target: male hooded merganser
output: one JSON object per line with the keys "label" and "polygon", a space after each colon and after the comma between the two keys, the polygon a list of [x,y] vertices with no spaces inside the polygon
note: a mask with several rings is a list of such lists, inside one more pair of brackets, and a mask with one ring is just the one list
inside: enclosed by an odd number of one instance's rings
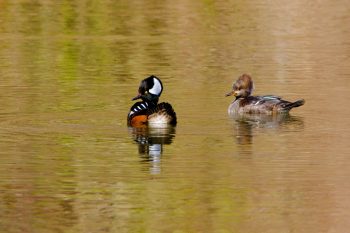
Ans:
{"label": "male hooded merganser", "polygon": [[155,76],[153,75],[141,81],[138,91],[138,95],[131,100],[141,99],[142,101],[135,103],[130,109],[127,119],[128,125],[133,127],[137,127],[149,125],[153,125],[160,126],[169,124],[175,126],[177,122],[176,114],[170,104],[163,102],[158,105],[158,101],[163,89],[162,82]]}
{"label": "male hooded merganser", "polygon": [[287,113],[293,108],[301,106],[306,102],[303,99],[291,102],[284,100],[280,97],[272,95],[258,96],[251,96],[254,86],[252,79],[249,75],[243,73],[233,85],[232,91],[226,94],[227,97],[232,95],[236,97],[234,101],[230,105],[228,109],[229,114],[266,114],[270,115],[278,113]]}

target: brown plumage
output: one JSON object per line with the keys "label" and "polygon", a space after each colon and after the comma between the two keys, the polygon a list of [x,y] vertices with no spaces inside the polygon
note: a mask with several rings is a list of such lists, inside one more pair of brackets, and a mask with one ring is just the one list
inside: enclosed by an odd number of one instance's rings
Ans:
{"label": "brown plumage", "polygon": [[301,106],[306,102],[302,99],[294,102],[291,102],[284,100],[280,97],[272,95],[258,96],[251,96],[254,86],[253,81],[251,77],[246,74],[242,74],[238,79],[233,85],[232,91],[226,94],[227,97],[232,95],[236,97],[234,101],[230,105],[228,109],[229,114],[266,114],[287,113],[293,108]]}

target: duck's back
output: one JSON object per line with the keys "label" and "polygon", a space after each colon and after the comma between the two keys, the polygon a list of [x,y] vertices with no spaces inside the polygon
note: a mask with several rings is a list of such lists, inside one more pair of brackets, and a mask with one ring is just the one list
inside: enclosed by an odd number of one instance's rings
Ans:
{"label": "duck's back", "polygon": [[176,114],[172,106],[168,103],[161,103],[156,105],[150,104],[146,102],[137,102],[132,106],[128,115],[128,125],[131,126],[136,127],[148,125],[155,126],[162,126],[170,124],[171,125],[176,125],[177,121]]}
{"label": "duck's back", "polygon": [[291,102],[284,100],[278,96],[266,95],[264,96],[250,96],[243,98],[239,98],[232,102],[228,110],[231,115],[236,113],[243,114],[266,114],[285,113],[289,112],[292,108],[300,106],[304,104],[304,100],[299,100],[295,102]]}
{"label": "duck's back", "polygon": [[148,114],[149,114],[148,119],[148,124],[157,126],[158,125],[165,125],[169,124],[172,125],[176,125],[177,121],[176,113],[170,104],[165,102],[162,102],[155,107],[151,109],[149,109]]}

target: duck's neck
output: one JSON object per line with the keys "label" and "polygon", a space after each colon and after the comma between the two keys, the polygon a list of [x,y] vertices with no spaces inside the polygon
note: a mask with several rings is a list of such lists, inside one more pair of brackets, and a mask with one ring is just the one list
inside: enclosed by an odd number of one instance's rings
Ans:
{"label": "duck's neck", "polygon": [[143,99],[143,102],[147,103],[147,106],[152,107],[153,107],[157,106],[157,102],[159,101],[151,101],[147,99]]}
{"label": "duck's neck", "polygon": [[144,95],[141,97],[144,102],[146,102],[151,105],[157,105],[159,98],[159,96],[148,93],[149,94]]}
{"label": "duck's neck", "polygon": [[243,100],[249,97],[247,96],[236,96],[235,100],[232,102],[236,102],[238,100]]}

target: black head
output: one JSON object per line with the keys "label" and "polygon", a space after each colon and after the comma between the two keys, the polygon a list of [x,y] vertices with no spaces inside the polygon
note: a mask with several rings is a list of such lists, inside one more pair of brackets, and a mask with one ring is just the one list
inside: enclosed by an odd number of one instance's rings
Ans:
{"label": "black head", "polygon": [[157,103],[162,92],[163,88],[162,81],[161,83],[160,79],[153,75],[152,75],[147,78],[141,81],[138,91],[138,95],[131,100],[141,99],[148,102],[154,103],[156,104]]}

